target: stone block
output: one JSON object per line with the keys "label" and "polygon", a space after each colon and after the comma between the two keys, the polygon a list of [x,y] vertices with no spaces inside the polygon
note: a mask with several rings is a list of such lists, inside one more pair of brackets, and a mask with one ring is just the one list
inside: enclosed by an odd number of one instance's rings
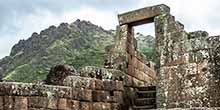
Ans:
{"label": "stone block", "polygon": [[126,49],[129,55],[130,54],[131,56],[135,56],[135,49],[134,45],[133,45],[129,43],[127,43],[127,47],[126,48],[128,49]]}
{"label": "stone block", "polygon": [[111,104],[110,103],[98,102],[94,102],[92,108],[92,110],[113,110],[111,108]]}
{"label": "stone block", "polygon": [[79,110],[79,101],[75,100],[68,100],[68,106],[70,110]]}
{"label": "stone block", "polygon": [[134,42],[135,39],[132,33],[132,31],[130,32],[128,32],[132,34],[128,34],[127,38],[127,42],[131,45],[134,45],[135,41]]}
{"label": "stone block", "polygon": [[92,98],[94,102],[106,102],[110,101],[110,93],[108,91],[104,91],[96,90],[97,91],[92,91]]}
{"label": "stone block", "polygon": [[138,76],[139,74],[139,69],[135,68],[135,73],[134,71],[133,77],[135,77],[135,78],[140,80]]}
{"label": "stone block", "polygon": [[92,107],[92,103],[88,102],[80,102],[80,106],[79,107],[80,109],[78,110],[93,110]]}
{"label": "stone block", "polygon": [[143,62],[142,62],[140,66],[140,71],[143,71],[144,73],[144,68],[146,64]]}
{"label": "stone block", "polygon": [[0,110],[4,110],[3,106],[4,106],[3,100],[3,96],[0,96]]}
{"label": "stone block", "polygon": [[137,59],[138,58],[134,57],[132,59],[132,66],[136,68],[137,68]]}
{"label": "stone block", "polygon": [[142,63],[140,59],[138,59],[137,64],[137,69],[141,70],[143,62]]}
{"label": "stone block", "polygon": [[149,75],[151,78],[156,79],[156,71],[151,68],[150,68],[147,66],[144,67],[145,73],[145,74]]}
{"label": "stone block", "polygon": [[127,53],[131,54],[132,49],[134,49],[133,43],[132,45],[130,42],[126,41],[126,49]]}
{"label": "stone block", "polygon": [[15,102],[14,105],[14,109],[17,110],[28,110],[28,101],[26,97],[14,97]]}
{"label": "stone block", "polygon": [[[72,89],[71,87],[61,86],[45,85],[35,85],[34,87],[36,87],[38,90],[39,97],[40,96],[50,97],[65,98],[71,98],[72,96],[71,91],[72,93]],[[33,92],[35,90],[36,92],[35,88],[34,88],[33,88]]]}
{"label": "stone block", "polygon": [[13,97],[11,96],[4,96],[4,109],[7,110],[13,110],[14,108],[14,104]]}
{"label": "stone block", "polygon": [[96,87],[95,83],[96,83],[95,79],[91,80],[89,82],[88,88],[89,88],[93,90],[97,88]]}
{"label": "stone block", "polygon": [[120,91],[114,91],[114,97],[116,98],[116,102],[119,103],[123,103],[123,93]]}
{"label": "stone block", "polygon": [[105,80],[103,81],[104,89],[102,90],[111,91],[117,89],[116,86],[116,82],[115,81]]}
{"label": "stone block", "polygon": [[48,104],[48,98],[46,97],[30,96],[32,97],[28,97],[28,105],[29,107],[38,108],[46,108]]}
{"label": "stone block", "polygon": [[132,65],[133,62],[132,61],[133,56],[132,55],[128,53],[127,55],[128,57],[128,64],[131,65]]}
{"label": "stone block", "polygon": [[139,83],[140,81],[133,77],[132,78],[132,87],[139,87]]}
{"label": "stone block", "polygon": [[79,89],[78,93],[78,97],[80,101],[87,101],[91,102],[92,100],[92,90],[84,89]]}
{"label": "stone block", "polygon": [[130,55],[135,56],[136,52],[135,48],[133,48],[129,51]]}
{"label": "stone block", "polygon": [[128,73],[129,75],[134,76],[135,72],[135,67],[131,65],[128,65]]}
{"label": "stone block", "polygon": [[76,88],[80,88],[91,89],[93,83],[92,83],[94,79],[90,78],[88,78],[88,76],[81,77],[79,76],[68,76],[64,81],[64,85],[67,86]]}
{"label": "stone block", "polygon": [[121,108],[119,103],[111,103],[111,110],[121,110]]}
{"label": "stone block", "polygon": [[80,88],[72,88],[72,98],[70,99],[78,100],[80,90],[78,89]]}
{"label": "stone block", "polygon": [[137,79],[135,78],[133,78],[132,88],[133,87],[139,87],[144,86],[145,82]]}
{"label": "stone block", "polygon": [[147,72],[149,68],[146,64],[144,67],[144,72]]}
{"label": "stone block", "polygon": [[15,96],[24,95],[30,95],[30,91],[32,90],[32,84],[23,83],[11,82],[1,82],[0,85],[0,95],[10,95],[8,96],[17,95]]}
{"label": "stone block", "polygon": [[102,80],[95,80],[95,89],[98,90],[103,90],[104,89],[104,85]]}
{"label": "stone block", "polygon": [[40,107],[40,105],[38,105],[38,98],[36,97],[28,97],[28,107],[30,108],[34,107],[32,108],[36,107]]}
{"label": "stone block", "polygon": [[138,76],[140,80],[145,81],[144,77],[145,73],[143,71],[139,71],[139,75]]}
{"label": "stone block", "polygon": [[143,78],[146,83],[152,83],[152,78],[147,75],[148,74],[143,74]]}
{"label": "stone block", "polygon": [[58,103],[58,99],[56,98],[48,98],[48,103],[47,108],[52,109],[57,109]]}
{"label": "stone block", "polygon": [[68,105],[67,99],[63,98],[59,98],[61,99],[58,99],[58,109],[61,110],[65,110],[69,108]]}
{"label": "stone block", "polygon": [[122,81],[115,81],[116,83],[116,89],[114,90],[119,91],[123,91],[124,90],[124,86]]}
{"label": "stone block", "polygon": [[170,11],[169,7],[163,4],[159,5],[153,6],[152,7],[148,7],[144,8],[129,12],[121,14],[118,16],[119,20],[119,24],[121,25],[126,24],[138,25],[141,20],[143,22],[141,22],[142,24],[145,19],[146,21],[145,20],[146,24],[148,22],[153,22],[153,19],[151,18],[155,18],[154,17],[164,13],[169,13]]}

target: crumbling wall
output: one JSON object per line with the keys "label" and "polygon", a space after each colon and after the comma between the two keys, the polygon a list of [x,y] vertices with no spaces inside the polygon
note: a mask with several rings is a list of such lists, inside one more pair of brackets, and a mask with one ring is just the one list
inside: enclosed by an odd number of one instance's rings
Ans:
{"label": "crumbling wall", "polygon": [[[168,14],[158,15],[155,19],[156,37],[156,49],[160,60],[159,64],[160,68],[158,72],[157,99],[159,109],[160,108],[178,108],[201,107],[218,107],[219,100],[217,100],[220,96],[216,90],[213,86],[217,86],[214,80],[213,81],[214,76],[214,72],[217,65],[213,64],[217,60],[212,58],[217,55],[213,54],[217,49],[209,45],[208,38],[208,33],[203,31],[199,31],[188,33],[184,31],[184,26],[176,20],[172,15]],[[215,100],[211,100],[211,94],[215,94]],[[215,105],[211,104],[215,102]]]}
{"label": "crumbling wall", "polygon": [[118,45],[116,45],[117,49],[119,49],[121,50],[119,51],[124,53],[120,55],[122,55],[126,58],[125,63],[126,61],[126,67],[125,71],[127,78],[127,82],[124,88],[126,92],[124,92],[124,104],[123,108],[127,110],[128,109],[132,106],[132,100],[136,99],[135,98],[135,92],[137,87],[150,86],[155,85],[156,77],[156,73],[153,66],[148,62],[147,61],[144,55],[137,51],[137,43],[134,37],[134,29],[130,26],[126,24],[125,25],[121,25],[119,28],[119,32],[120,40],[118,41]]}
{"label": "crumbling wall", "polygon": [[[124,54],[126,57],[127,68],[126,72],[129,76],[133,77],[134,82],[133,80],[135,86],[140,86],[155,85],[156,73],[154,70],[154,66],[149,63],[151,62],[148,62],[145,56],[141,53],[137,51],[137,42],[135,38],[134,37],[134,30],[131,26],[127,25],[123,25],[121,26],[120,27],[120,34],[122,41],[121,45],[122,44],[125,50],[123,50],[125,54]],[[135,81],[136,79],[137,81]],[[135,83],[137,82],[137,84]]]}
{"label": "crumbling wall", "polygon": [[[122,105],[123,110],[128,110],[130,106],[131,108],[132,106],[132,101],[134,97],[134,93],[135,93],[137,87],[145,86],[149,86],[145,83],[142,83],[142,81],[137,80],[133,77],[119,70],[114,69],[110,69],[102,68],[92,66],[88,66],[83,68],[80,70],[80,76],[89,77],[91,77],[104,80],[116,80],[121,81],[124,87],[123,98],[123,107]],[[86,82],[84,81],[79,81],[82,82]],[[73,81],[69,81],[67,82],[71,82]],[[85,85],[87,84],[83,84],[81,85]],[[74,80],[73,82],[75,82]],[[147,85],[144,85],[145,84]]]}
{"label": "crumbling wall", "polygon": [[96,80],[91,78],[73,77],[67,77],[64,84],[69,86],[56,86],[36,84],[5,82],[0,84],[0,110],[47,110],[45,109],[52,110],[121,110],[120,106],[122,103],[122,95],[123,87],[122,82]]}
{"label": "crumbling wall", "polygon": [[208,91],[210,100],[210,106],[215,107],[219,107],[220,105],[220,73],[219,75],[220,71],[220,36],[212,36],[207,39],[209,49],[210,61],[211,64],[210,65],[211,70],[209,71],[212,73],[209,89]]}

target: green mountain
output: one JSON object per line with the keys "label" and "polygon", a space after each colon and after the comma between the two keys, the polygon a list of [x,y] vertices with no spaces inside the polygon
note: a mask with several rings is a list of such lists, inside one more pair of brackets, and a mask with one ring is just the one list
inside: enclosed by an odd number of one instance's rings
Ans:
{"label": "green mountain", "polygon": [[11,51],[10,55],[0,60],[0,67],[2,68],[5,81],[6,80],[13,81],[32,82],[41,80],[45,78],[50,68],[56,65],[61,64],[67,64],[72,65],[76,68],[83,66],[89,65],[102,66],[104,62],[103,63],[104,53],[105,53],[104,49],[107,45],[111,45],[113,42],[113,37],[114,33],[107,31],[102,28],[87,21],[76,20],[76,21],[70,24],[64,23],[60,24],[58,27],[52,26],[40,32],[40,34],[34,32],[29,39],[25,40],[19,40],[18,44],[14,45]]}
{"label": "green mountain", "polygon": [[138,51],[142,52],[146,57],[148,61],[156,62],[156,58],[155,47],[155,37],[151,36],[153,35],[148,35],[146,36],[140,33],[136,33],[135,36],[135,37],[137,41],[137,47]]}
{"label": "green mountain", "polygon": [[81,67],[86,66],[92,65],[93,66],[102,67],[104,63],[105,51],[105,47],[113,44],[114,37],[115,35],[115,31],[108,31],[103,29],[103,28],[93,24],[88,21],[81,20],[77,20],[70,24],[65,23],[61,23],[58,27],[52,26],[44,30],[39,33],[33,33],[29,39],[25,40],[21,40],[16,44],[12,48],[10,55],[0,60],[0,74],[3,74],[4,80],[8,81],[29,82],[35,82],[40,81],[46,78],[46,76],[49,72],[50,68],[60,64],[68,64],[73,66],[77,69]]}

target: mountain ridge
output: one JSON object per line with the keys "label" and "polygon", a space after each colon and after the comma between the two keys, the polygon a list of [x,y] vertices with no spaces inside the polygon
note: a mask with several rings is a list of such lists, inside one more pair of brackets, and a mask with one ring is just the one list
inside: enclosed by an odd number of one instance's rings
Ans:
{"label": "mountain ridge", "polygon": [[102,67],[104,63],[105,54],[105,47],[114,44],[114,36],[116,36],[115,31],[111,30],[106,30],[101,27],[91,23],[92,22],[77,19],[75,22],[69,24],[67,23],[62,23],[58,26],[50,26],[46,29],[42,30],[39,34],[35,32],[29,38],[25,40],[21,40],[16,44],[12,48],[9,56],[3,57],[5,58],[0,59],[0,74],[3,74],[5,82],[6,81],[31,82],[35,82],[44,79],[49,72],[50,68],[56,66],[54,65],[66,64],[74,66],[76,68],[80,68],[80,67],[93,65],[94,66]]}

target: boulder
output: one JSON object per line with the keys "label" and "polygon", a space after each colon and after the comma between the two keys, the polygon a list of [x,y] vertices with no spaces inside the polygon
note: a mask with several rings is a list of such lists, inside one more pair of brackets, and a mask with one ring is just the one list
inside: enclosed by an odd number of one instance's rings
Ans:
{"label": "boulder", "polygon": [[70,66],[66,65],[58,65],[52,68],[51,69],[49,73],[44,81],[45,84],[54,85],[63,85],[63,82],[66,77],[69,76],[74,75],[72,76],[77,76],[79,75],[76,70],[76,69]]}

